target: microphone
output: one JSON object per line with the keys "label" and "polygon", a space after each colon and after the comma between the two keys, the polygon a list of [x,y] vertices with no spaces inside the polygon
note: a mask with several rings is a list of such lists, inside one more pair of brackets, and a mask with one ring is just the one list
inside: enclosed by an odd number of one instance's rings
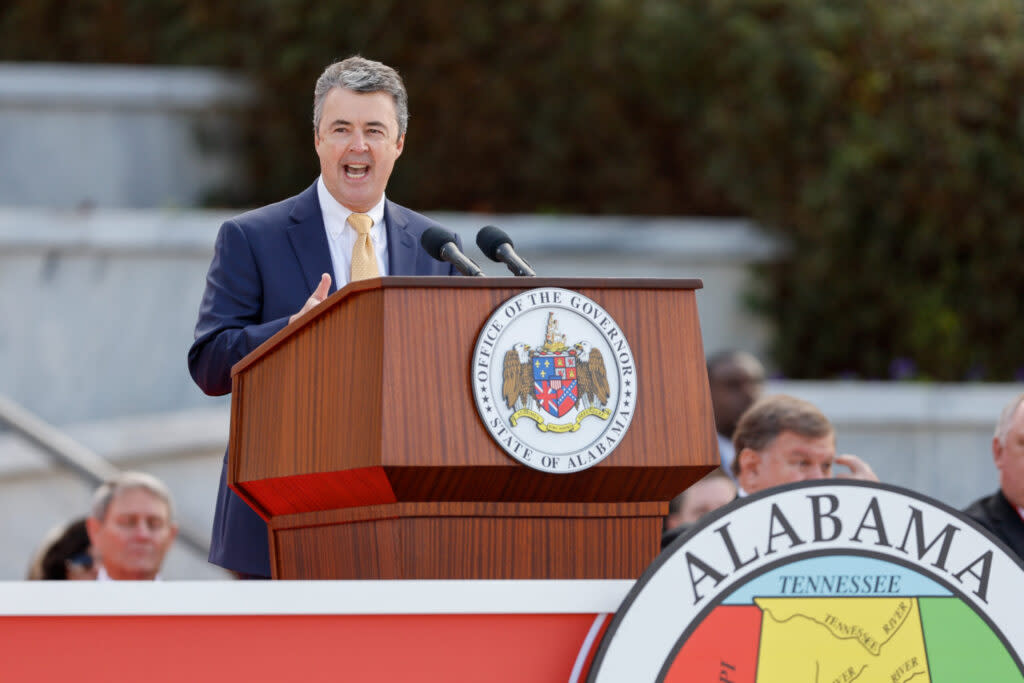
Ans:
{"label": "microphone", "polygon": [[460,250],[456,242],[456,235],[450,231],[436,226],[427,229],[421,236],[421,245],[432,257],[439,261],[446,261],[450,263],[465,276],[485,276],[482,270]]}
{"label": "microphone", "polygon": [[494,226],[484,226],[477,234],[476,239],[477,245],[485,255],[493,261],[505,263],[509,270],[516,276],[534,277],[536,274],[532,267],[515,252],[513,242],[504,231]]}

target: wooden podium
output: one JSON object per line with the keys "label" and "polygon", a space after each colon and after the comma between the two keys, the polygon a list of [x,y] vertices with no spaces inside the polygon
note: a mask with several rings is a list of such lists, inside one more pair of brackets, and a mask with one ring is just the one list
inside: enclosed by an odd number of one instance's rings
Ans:
{"label": "wooden podium", "polygon": [[[268,522],[273,577],[281,579],[630,579],[638,577],[659,551],[662,519],[669,500],[719,463],[695,296],[700,280],[523,278],[388,277],[354,283],[337,292],[299,322],[281,331],[233,367],[228,484]],[[630,428],[610,456],[589,469],[569,474],[552,474],[529,468],[506,454],[484,427],[473,400],[470,375],[473,350],[486,319],[508,298],[537,287],[560,287],[578,292],[598,303],[615,319],[632,348],[638,375],[637,407]]]}

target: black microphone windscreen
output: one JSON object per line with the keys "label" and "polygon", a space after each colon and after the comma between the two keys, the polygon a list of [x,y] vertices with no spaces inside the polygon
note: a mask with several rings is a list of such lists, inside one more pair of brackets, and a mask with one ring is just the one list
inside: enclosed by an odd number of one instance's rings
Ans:
{"label": "black microphone windscreen", "polygon": [[499,261],[497,250],[501,245],[506,244],[514,247],[512,240],[504,231],[495,226],[488,225],[484,227],[477,233],[476,240],[476,244],[485,255],[492,260]]}
{"label": "black microphone windscreen", "polygon": [[421,244],[426,251],[435,259],[441,261],[446,260],[441,256],[441,251],[445,244],[456,242],[456,237],[454,233],[438,226],[434,226],[425,230],[421,237]]}

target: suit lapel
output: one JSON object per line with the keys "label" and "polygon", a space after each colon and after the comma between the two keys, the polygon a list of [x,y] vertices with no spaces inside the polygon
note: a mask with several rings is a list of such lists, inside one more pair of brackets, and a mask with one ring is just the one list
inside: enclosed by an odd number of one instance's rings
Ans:
{"label": "suit lapel", "polygon": [[390,275],[407,275],[416,273],[415,263],[419,252],[419,246],[415,237],[407,231],[408,220],[400,211],[395,210],[395,205],[386,200],[384,212],[386,228],[388,236],[388,271]]}
{"label": "suit lapel", "polygon": [[1001,490],[998,495],[998,501],[996,510],[1000,527],[1005,535],[1008,544],[1024,559],[1024,521],[1020,517],[1013,505],[1006,499]]}
{"label": "suit lapel", "polygon": [[308,290],[311,295],[320,282],[322,272],[331,274],[332,280],[329,292],[333,293],[336,289],[333,266],[322,215],[317,196],[316,182],[312,186],[299,195],[290,215],[292,223],[287,230],[288,236],[301,267]]}

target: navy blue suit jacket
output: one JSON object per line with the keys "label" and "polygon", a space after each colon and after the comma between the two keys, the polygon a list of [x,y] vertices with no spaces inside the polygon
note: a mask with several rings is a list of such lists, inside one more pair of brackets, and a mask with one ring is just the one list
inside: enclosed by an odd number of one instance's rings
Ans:
{"label": "navy blue suit jacket", "polygon": [[[315,183],[299,195],[228,220],[220,227],[195,330],[195,340],[188,353],[188,366],[197,385],[208,395],[222,395],[231,392],[231,367],[286,325],[290,316],[300,310],[320,282],[322,273],[332,273],[331,293],[335,292],[334,272]],[[216,506],[209,561],[230,570],[270,577],[267,526],[259,516],[226,485],[226,456]],[[433,259],[420,245],[420,235],[433,224],[426,217],[386,200],[384,214],[387,233],[389,275],[456,275],[453,266]]]}

